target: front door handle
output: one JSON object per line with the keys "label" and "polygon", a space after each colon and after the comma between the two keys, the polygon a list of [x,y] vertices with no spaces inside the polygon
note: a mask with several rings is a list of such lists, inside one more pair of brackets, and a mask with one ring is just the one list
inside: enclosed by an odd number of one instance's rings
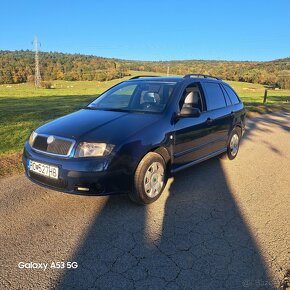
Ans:
{"label": "front door handle", "polygon": [[209,125],[211,125],[213,121],[213,119],[209,118],[208,117],[206,123]]}

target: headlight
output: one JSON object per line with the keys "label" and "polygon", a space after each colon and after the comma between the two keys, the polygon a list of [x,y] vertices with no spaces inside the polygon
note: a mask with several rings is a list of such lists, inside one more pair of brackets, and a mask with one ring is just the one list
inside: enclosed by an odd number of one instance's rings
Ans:
{"label": "headlight", "polygon": [[92,157],[105,156],[109,154],[110,154],[113,149],[114,145],[103,143],[97,143],[83,142],[78,145],[78,146],[75,153],[75,157]]}
{"label": "headlight", "polygon": [[37,135],[37,133],[33,131],[30,136],[28,141],[30,146],[32,147],[32,146]]}

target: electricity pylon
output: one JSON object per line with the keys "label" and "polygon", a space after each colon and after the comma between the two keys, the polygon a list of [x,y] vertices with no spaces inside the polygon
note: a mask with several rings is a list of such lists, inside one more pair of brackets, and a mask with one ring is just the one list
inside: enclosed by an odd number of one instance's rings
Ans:
{"label": "electricity pylon", "polygon": [[41,87],[41,78],[39,66],[39,59],[38,48],[40,44],[38,41],[37,36],[35,35],[33,43],[33,47],[35,52],[35,87],[37,88]]}

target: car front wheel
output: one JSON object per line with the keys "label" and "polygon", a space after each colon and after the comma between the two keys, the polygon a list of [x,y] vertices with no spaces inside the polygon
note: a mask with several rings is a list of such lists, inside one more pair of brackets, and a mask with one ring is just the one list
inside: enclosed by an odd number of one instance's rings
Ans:
{"label": "car front wheel", "polygon": [[158,199],[161,195],[163,191],[167,181],[166,165],[164,159],[158,154],[154,152],[150,152],[146,154],[140,162],[135,172],[133,189],[129,196],[131,200],[139,204],[148,204],[153,202]]}

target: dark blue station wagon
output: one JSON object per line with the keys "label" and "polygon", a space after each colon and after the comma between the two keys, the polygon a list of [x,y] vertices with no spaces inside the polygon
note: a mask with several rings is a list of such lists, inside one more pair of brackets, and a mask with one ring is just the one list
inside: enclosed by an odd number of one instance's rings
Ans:
{"label": "dark blue station wagon", "polygon": [[37,184],[61,191],[70,193],[99,195],[117,193],[128,193],[132,200],[141,204],[148,204],[158,199],[164,189],[169,175],[173,173],[220,154],[227,155],[229,159],[234,159],[237,155],[241,138],[245,128],[245,107],[236,93],[228,84],[217,78],[205,75],[187,75],[183,77],[134,77],[118,84],[105,92],[83,109],[50,122],[36,129],[25,143],[23,161],[27,177]]}

